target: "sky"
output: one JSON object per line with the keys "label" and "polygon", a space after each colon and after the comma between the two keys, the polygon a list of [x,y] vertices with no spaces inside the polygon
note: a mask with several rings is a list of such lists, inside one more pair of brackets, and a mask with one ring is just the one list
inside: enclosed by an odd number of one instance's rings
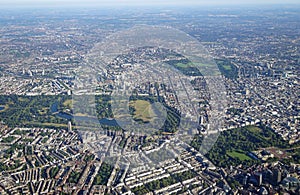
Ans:
{"label": "sky", "polygon": [[90,6],[99,5],[223,5],[256,4],[300,4],[300,0],[241,0],[0,0],[0,6],[11,6],[9,5],[16,6],[35,6],[39,5],[44,6],[51,6],[80,5],[85,5]]}

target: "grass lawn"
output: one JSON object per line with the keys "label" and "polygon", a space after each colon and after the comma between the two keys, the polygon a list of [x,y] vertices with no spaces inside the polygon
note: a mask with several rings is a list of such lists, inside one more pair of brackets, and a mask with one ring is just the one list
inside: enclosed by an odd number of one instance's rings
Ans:
{"label": "grass lawn", "polygon": [[62,128],[66,128],[69,126],[66,124],[50,123],[47,123],[33,122],[28,122],[24,124],[26,124],[42,127],[51,127]]}
{"label": "grass lawn", "polygon": [[245,154],[237,151],[232,151],[234,152],[227,152],[227,155],[231,157],[232,158],[237,158],[242,161],[247,160],[251,160],[251,158]]}
{"label": "grass lawn", "polygon": [[188,67],[192,65],[192,63],[188,63],[186,64],[182,63],[178,63],[174,66],[181,68],[185,68]]}
{"label": "grass lawn", "polygon": [[135,100],[137,101],[132,101],[130,102],[130,106],[131,106],[135,109],[133,118],[137,120],[142,120],[144,122],[150,122],[151,120],[155,115],[152,109],[152,108],[151,104],[147,101],[143,100]]}
{"label": "grass lawn", "polygon": [[178,63],[174,66],[177,67],[181,68],[194,67],[201,67],[205,66],[203,67],[207,66],[207,64],[197,63],[195,64],[191,62],[190,62],[186,64],[182,63]]}
{"label": "grass lawn", "polygon": [[63,104],[64,107],[71,109],[72,107],[72,99],[67,99],[69,100],[66,100]]}
{"label": "grass lawn", "polygon": [[259,127],[255,126],[248,126],[244,128],[251,132],[256,133],[260,133],[262,131]]}
{"label": "grass lawn", "polygon": [[231,66],[229,65],[222,65],[224,69],[230,71],[231,70]]}

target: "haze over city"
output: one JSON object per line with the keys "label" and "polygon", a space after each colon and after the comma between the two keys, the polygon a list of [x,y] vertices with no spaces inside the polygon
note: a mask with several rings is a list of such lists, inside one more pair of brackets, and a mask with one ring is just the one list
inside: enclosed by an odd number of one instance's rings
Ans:
{"label": "haze over city", "polygon": [[300,194],[300,28],[300,6],[298,0],[281,1],[277,0],[256,1],[186,0],[147,1],[129,0],[73,0],[46,0],[42,1],[26,0],[0,0],[0,194],[39,194],[64,195],[68,194],[129,195],[188,195],[192,194],[215,195],[256,194],[262,195],[275,194]]}

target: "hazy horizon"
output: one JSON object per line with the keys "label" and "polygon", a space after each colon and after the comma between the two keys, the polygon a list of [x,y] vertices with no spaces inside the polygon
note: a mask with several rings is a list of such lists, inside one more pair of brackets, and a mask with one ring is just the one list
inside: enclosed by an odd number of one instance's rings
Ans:
{"label": "hazy horizon", "polygon": [[57,7],[64,6],[161,6],[175,6],[204,5],[212,6],[213,5],[254,5],[260,5],[264,4],[266,5],[281,4],[279,5],[286,4],[300,4],[299,0],[288,0],[284,2],[277,0],[267,0],[263,1],[255,0],[244,0],[246,1],[230,0],[225,1],[219,0],[213,0],[208,2],[203,0],[189,0],[185,1],[175,0],[167,0],[163,1],[157,0],[149,0],[145,1],[137,0],[91,0],[84,1],[80,0],[61,0],[63,1],[55,0],[36,1],[34,0],[18,0],[14,1],[2,0],[0,2],[1,7],[2,6],[8,7],[13,6],[29,7],[44,6],[53,6]]}

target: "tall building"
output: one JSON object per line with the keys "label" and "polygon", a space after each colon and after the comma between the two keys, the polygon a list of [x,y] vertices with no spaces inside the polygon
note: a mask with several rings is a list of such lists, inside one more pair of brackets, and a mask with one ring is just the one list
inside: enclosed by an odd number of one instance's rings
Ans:
{"label": "tall building", "polygon": [[72,131],[72,125],[71,121],[68,121],[68,131]]}
{"label": "tall building", "polygon": [[261,186],[263,181],[263,178],[262,173],[257,173],[256,172],[255,177],[257,181],[258,186]]}
{"label": "tall building", "polygon": [[282,179],[281,171],[277,169],[274,171],[274,177],[275,183],[276,185],[280,183]]}

